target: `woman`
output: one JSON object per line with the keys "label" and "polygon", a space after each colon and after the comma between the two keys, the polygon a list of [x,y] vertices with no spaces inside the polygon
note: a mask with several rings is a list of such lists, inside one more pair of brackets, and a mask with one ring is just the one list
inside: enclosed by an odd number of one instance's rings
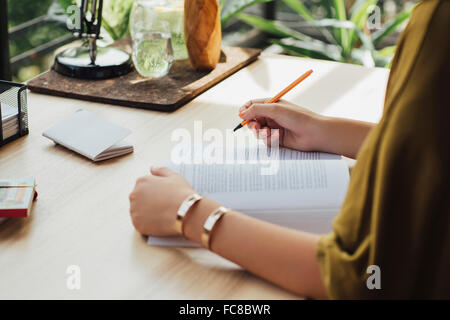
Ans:
{"label": "woman", "polygon": [[[450,112],[447,81],[450,77],[450,41],[447,33],[450,29],[450,0],[425,0],[416,7],[398,45],[388,83],[383,117],[378,125],[321,116],[284,101],[274,104],[263,104],[264,100],[251,101],[241,108],[240,116],[251,121],[250,126],[262,138],[270,137],[272,128],[279,128],[280,145],[300,150],[320,150],[357,158],[344,204],[333,224],[333,231],[327,235],[319,236],[287,229],[254,219],[235,211],[225,212],[216,223],[208,240],[212,251],[240,265],[251,272],[278,285],[301,295],[317,298],[450,298],[450,145],[448,135]],[[135,228],[143,234],[159,236],[179,234],[180,228],[175,222],[180,204],[195,192],[184,178],[166,168],[151,167],[151,175],[139,179],[134,190],[130,195],[130,212]],[[182,222],[184,236],[201,244],[203,223],[220,205],[212,200],[204,198],[192,202]],[[368,266],[377,266],[381,276],[381,290],[367,285]]]}

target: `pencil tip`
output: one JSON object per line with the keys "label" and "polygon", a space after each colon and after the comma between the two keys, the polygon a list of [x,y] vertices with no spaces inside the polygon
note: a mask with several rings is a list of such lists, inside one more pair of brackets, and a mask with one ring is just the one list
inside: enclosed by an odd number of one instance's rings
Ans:
{"label": "pencil tip", "polygon": [[234,128],[233,132],[234,132],[243,127],[242,124],[240,124]]}

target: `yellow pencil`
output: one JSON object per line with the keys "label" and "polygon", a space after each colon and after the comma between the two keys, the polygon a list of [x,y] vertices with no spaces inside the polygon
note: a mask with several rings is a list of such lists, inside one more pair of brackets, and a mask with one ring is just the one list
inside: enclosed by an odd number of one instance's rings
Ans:
{"label": "yellow pencil", "polygon": [[[314,71],[311,69],[306,72],[293,82],[290,84],[275,96],[271,99],[266,102],[266,104],[273,103],[277,102],[278,101],[287,93],[305,79]],[[246,125],[251,121],[248,120],[244,120],[232,131],[235,131],[241,128]]]}

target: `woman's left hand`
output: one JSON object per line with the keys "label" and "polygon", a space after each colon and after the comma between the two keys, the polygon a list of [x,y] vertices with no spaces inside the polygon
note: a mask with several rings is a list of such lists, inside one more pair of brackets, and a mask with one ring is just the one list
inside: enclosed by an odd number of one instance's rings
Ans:
{"label": "woman's left hand", "polygon": [[130,202],[130,213],[133,224],[137,231],[144,235],[161,236],[166,236],[179,235],[175,228],[176,215],[180,205],[190,194],[194,193],[194,191],[187,181],[182,176],[167,168],[152,167],[151,170],[152,175],[142,177],[137,180],[134,190],[129,196]]}

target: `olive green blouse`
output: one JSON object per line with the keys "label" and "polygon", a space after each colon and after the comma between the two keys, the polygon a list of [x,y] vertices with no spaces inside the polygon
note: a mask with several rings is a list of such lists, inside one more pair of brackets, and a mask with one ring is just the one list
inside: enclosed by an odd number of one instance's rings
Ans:
{"label": "olive green blouse", "polygon": [[[320,238],[317,252],[322,276],[330,298],[345,299],[383,298],[387,299],[432,298],[450,298],[450,34],[450,0],[425,0],[414,9],[409,23],[399,41],[388,83],[383,116],[380,122],[369,134],[358,155],[356,164],[352,172],[348,192],[341,211],[334,221],[333,232]],[[366,284],[377,284],[374,275],[379,274],[380,290]],[[379,266],[379,272],[366,269],[372,265]]]}

